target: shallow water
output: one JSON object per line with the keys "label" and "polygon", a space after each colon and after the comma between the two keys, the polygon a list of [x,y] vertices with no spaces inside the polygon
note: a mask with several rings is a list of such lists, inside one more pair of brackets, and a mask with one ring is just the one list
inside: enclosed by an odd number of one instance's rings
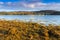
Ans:
{"label": "shallow water", "polygon": [[36,15],[0,15],[0,19],[13,20],[15,19],[27,21],[31,21],[40,23],[49,24],[54,24],[59,25],[60,23],[60,15],[46,15],[42,16]]}

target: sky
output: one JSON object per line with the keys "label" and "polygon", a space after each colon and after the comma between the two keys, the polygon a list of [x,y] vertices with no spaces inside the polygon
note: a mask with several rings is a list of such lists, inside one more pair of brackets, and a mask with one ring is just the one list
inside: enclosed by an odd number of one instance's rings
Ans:
{"label": "sky", "polygon": [[0,11],[34,11],[47,10],[56,10],[60,11],[60,0],[0,0]]}

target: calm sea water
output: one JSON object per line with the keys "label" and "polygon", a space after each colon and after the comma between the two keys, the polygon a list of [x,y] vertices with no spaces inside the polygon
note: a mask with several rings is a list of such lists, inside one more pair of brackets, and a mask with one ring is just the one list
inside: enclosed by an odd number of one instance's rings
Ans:
{"label": "calm sea water", "polygon": [[0,15],[0,19],[13,20],[15,19],[27,21],[31,21],[39,23],[50,24],[54,24],[59,25],[60,23],[60,15],[47,15],[43,16],[33,15]]}

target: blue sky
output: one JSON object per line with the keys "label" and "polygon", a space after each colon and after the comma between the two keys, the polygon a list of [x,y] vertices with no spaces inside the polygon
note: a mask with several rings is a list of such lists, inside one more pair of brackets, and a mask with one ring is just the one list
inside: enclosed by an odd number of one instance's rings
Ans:
{"label": "blue sky", "polygon": [[0,11],[33,11],[46,10],[56,10],[60,11],[60,0],[0,0]]}

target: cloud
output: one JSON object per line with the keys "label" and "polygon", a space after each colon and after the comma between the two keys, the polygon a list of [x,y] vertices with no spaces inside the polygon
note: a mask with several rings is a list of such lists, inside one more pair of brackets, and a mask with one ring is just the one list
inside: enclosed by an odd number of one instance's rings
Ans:
{"label": "cloud", "polygon": [[35,4],[27,4],[25,3],[21,6],[28,8],[35,8]]}
{"label": "cloud", "polygon": [[13,3],[11,2],[7,2],[8,5],[11,5]]}
{"label": "cloud", "polygon": [[[25,2],[9,2],[3,3],[5,2],[0,2],[0,8],[5,9],[16,9],[19,10],[17,9],[29,10],[27,9],[32,10],[60,10],[60,3],[48,3],[36,2],[31,3],[33,2],[29,3]],[[3,6],[3,4],[4,4],[4,5]]]}
{"label": "cloud", "polygon": [[4,2],[0,2],[0,8],[1,10],[4,6],[3,7]]}
{"label": "cloud", "polygon": [[27,3],[23,2],[19,4],[26,8],[33,8],[40,7],[46,5],[47,5],[47,4],[39,2],[33,3]]}
{"label": "cloud", "polygon": [[21,3],[23,7],[30,8],[37,8],[38,7],[47,6],[49,4],[38,2],[34,3]]}
{"label": "cloud", "polygon": [[8,6],[12,6],[16,5],[17,7],[17,3],[13,2],[7,2],[6,5]]}
{"label": "cloud", "polygon": [[38,2],[31,3],[23,2],[6,2],[5,5],[9,7],[19,7],[30,8],[34,8],[41,7],[47,5],[46,3]]}
{"label": "cloud", "polygon": [[30,9],[31,7],[32,11],[34,9],[39,10],[43,10],[47,9],[48,11],[48,9],[55,10],[57,9],[58,11],[60,9],[59,6],[60,8],[60,3],[48,3],[36,2],[32,3],[22,2],[8,2],[7,5],[8,7],[17,8],[19,9],[20,7],[28,9],[29,8]]}
{"label": "cloud", "polygon": [[2,4],[4,4],[4,2],[0,2],[0,6]]}
{"label": "cloud", "polygon": [[60,9],[59,6],[60,8],[60,3],[47,3],[37,2],[35,3],[27,3],[29,4],[25,3],[21,4],[23,5],[23,7],[29,8],[33,8],[42,10],[45,9],[49,10],[49,9],[54,10],[58,9],[56,10]]}

